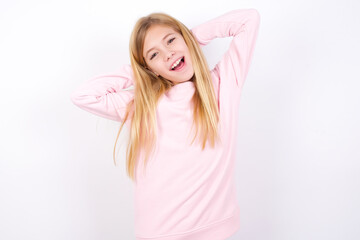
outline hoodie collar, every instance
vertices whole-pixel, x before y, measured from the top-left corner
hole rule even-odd
[[[184,81],[186,82],[179,83],[170,88],[165,94],[170,100],[177,100],[188,99],[192,97],[195,91],[195,86],[193,81]]]

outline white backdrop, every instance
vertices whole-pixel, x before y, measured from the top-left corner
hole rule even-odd
[[[11,1],[1,0],[0,5],[0,74],[1,84],[0,105],[1,109],[0,192],[0,239],[55,240],[97,240],[134,239],[133,187],[125,172],[125,146],[120,154],[119,166],[113,166],[112,153],[119,123],[92,115],[71,104],[70,95],[81,83],[94,75],[111,72],[123,64],[129,64],[128,42],[133,25],[138,18],[153,11],[162,11],[173,15],[190,28],[228,11],[239,8],[256,8],[261,16],[259,35],[251,67],[243,90],[240,108],[238,154],[236,174],[239,202],[241,209],[241,229],[228,240],[305,240],[360,239],[360,155],[359,150],[360,138],[360,98],[358,92],[360,88],[359,58],[360,54],[360,3],[354,0],[340,1],[311,0],[299,1],[232,0],[212,1],[130,1],[126,3],[117,0]],[[203,49],[212,68],[227,49],[231,39],[214,39]]]

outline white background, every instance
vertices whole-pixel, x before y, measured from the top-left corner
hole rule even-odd
[[[261,16],[259,35],[251,67],[243,89],[240,110],[237,170],[237,185],[241,216],[241,229],[229,240],[303,240],[360,239],[360,152],[360,113],[360,76],[359,72],[360,40],[360,5],[358,1],[307,0],[303,1],[249,1],[228,0],[214,1],[128,1],[104,0],[82,1],[78,0],[50,1],[5,1],[0,1],[0,70],[1,88],[0,101],[1,113],[0,136],[0,239],[55,240],[97,240],[134,239],[133,187],[125,172],[124,146],[116,168],[113,163],[112,154],[119,123],[98,117],[80,109],[71,102],[70,95],[81,83],[95,75],[114,71],[123,64],[129,64],[128,43],[133,25],[138,18],[154,11],[162,11],[174,16],[190,28],[226,12],[238,8],[256,8]],[[203,49],[212,68],[227,49],[231,38],[214,40]],[[123,132],[120,144],[125,144]]]

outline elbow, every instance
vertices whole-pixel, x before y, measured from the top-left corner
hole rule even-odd
[[[246,23],[246,25],[250,25],[256,27],[254,28],[258,28],[260,23],[260,14],[257,9],[253,8],[244,8],[242,9],[237,9],[232,11],[233,15],[234,18],[240,21],[240,23]]]
[[[259,25],[261,16],[260,15],[260,14],[257,9],[253,8],[251,8],[247,9],[247,10],[249,14],[249,16],[251,19],[255,24],[255,25]]]
[[[81,97],[78,91],[73,91],[70,95],[70,99],[73,104],[78,105],[80,104],[81,98]]]
[[[260,20],[261,18],[260,14],[257,9],[253,8],[248,9],[245,11],[248,11],[248,24],[253,27],[250,27],[256,31],[258,30],[260,24]]]

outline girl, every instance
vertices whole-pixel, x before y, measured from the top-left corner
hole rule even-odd
[[[228,12],[195,27],[190,30],[179,21],[168,15],[161,13],[153,13],[139,19],[135,24],[130,40],[130,55],[131,65],[123,65],[118,73],[98,76],[85,83],[71,94],[71,98],[74,104],[83,109],[99,116],[121,122],[116,141],[125,122],[130,130],[127,152],[127,173],[135,184],[135,220],[136,240],[223,240],[234,234],[239,228],[239,210],[235,186],[234,176],[238,115],[238,107],[242,88],[249,69],[257,37],[260,20],[259,13],[254,9],[240,9]],[[209,43],[213,38],[234,37],[227,51],[213,69],[210,71],[200,47]],[[134,90],[123,90],[132,86]]]

